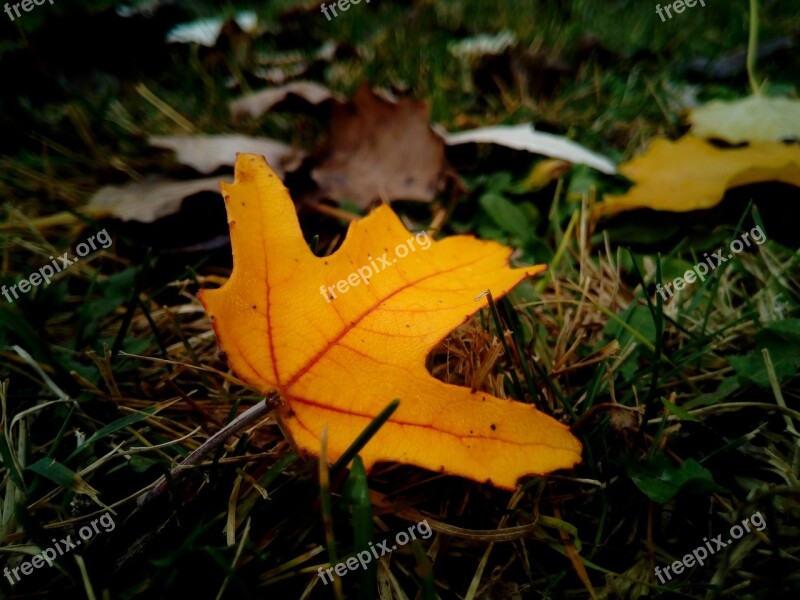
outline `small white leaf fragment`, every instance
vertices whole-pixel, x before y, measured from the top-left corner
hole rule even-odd
[[[339,99],[326,87],[313,81],[296,81],[285,85],[268,88],[246,95],[229,103],[232,119],[237,122],[245,117],[259,117],[271,110],[274,106],[290,97],[295,96],[312,105],[317,105],[332,99]]]
[[[97,191],[88,203],[98,216],[111,216],[126,221],[153,222],[161,218],[178,212],[184,199],[200,192],[209,192],[218,193],[220,181],[232,182],[232,177],[212,177],[204,179],[182,181],[164,180],[133,182],[119,186],[106,186]]]
[[[255,137],[237,134],[224,134],[220,135],[195,135],[153,136],[148,139],[151,146],[174,150],[178,161],[204,174],[208,174],[223,166],[233,166],[238,152],[263,155],[276,173],[282,178],[285,173],[297,169],[305,156],[303,151],[278,141],[267,138]]]
[[[444,137],[447,145],[455,145],[469,143],[489,143],[560,159],[577,164],[584,164],[601,172],[612,175],[616,173],[616,166],[611,160],[599,154],[589,150],[567,138],[553,134],[535,131],[531,124],[522,124],[518,125],[500,125],[481,128],[455,133],[447,133]]]
[[[169,32],[166,39],[167,43],[196,43],[208,47],[214,47],[226,20],[219,18],[208,18],[178,25]],[[242,31],[253,33],[257,30],[257,14],[252,11],[244,11],[236,14],[233,19]]]

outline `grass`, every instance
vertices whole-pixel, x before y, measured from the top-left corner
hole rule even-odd
[[[737,97],[749,92],[746,73],[722,82],[694,81],[684,67],[691,58],[723,56],[746,47],[749,22],[744,4],[695,8],[661,24],[651,3],[433,1],[361,3],[328,23],[313,3],[278,2],[255,6],[269,32],[254,41],[238,35],[214,50],[160,44],[171,19],[123,23],[109,15],[110,1],[83,5],[65,0],[35,8],[18,26],[3,22],[0,73],[10,84],[0,95],[0,195],[0,284],[10,285],[105,226],[115,244],[80,261],[53,283],[10,303],[0,298],[1,570],[111,511],[115,528],[12,586],[0,576],[0,590],[9,598],[43,597],[374,598],[377,585],[381,598],[674,597],[789,597],[797,592],[800,449],[798,442],[798,254],[789,187],[755,186],[732,192],[718,209],[689,215],[638,214],[596,223],[587,207],[601,193],[625,188],[624,182],[578,168],[537,192],[522,184],[536,159],[495,149],[450,156],[462,178],[429,206],[397,204],[398,210],[420,225],[439,223],[444,234],[471,233],[514,246],[520,263],[548,262],[549,274],[523,285],[447,337],[427,358],[430,372],[445,381],[532,403],[570,425],[584,444],[584,463],[573,471],[525,479],[515,493],[407,466],[382,464],[367,476],[355,461],[349,470],[298,456],[270,416],[176,475],[171,471],[214,433],[261,400],[228,368],[195,292],[225,280],[231,269],[228,247],[186,250],[227,230],[219,204],[143,225],[96,219],[83,210],[89,196],[102,185],[158,174],[186,176],[186,169],[146,146],[146,136],[181,132],[179,115],[197,131],[266,135],[321,151],[327,141],[324,117],[286,112],[232,126],[226,101],[264,84],[252,74],[262,57],[293,51],[307,56],[329,39],[343,44],[338,56],[309,75],[346,95],[363,80],[430,102],[431,120],[450,129],[532,121],[621,161],[639,152],[653,136],[681,133],[680,98],[695,86],[698,98]],[[768,241],[716,269],[706,281],[665,302],[654,289],[757,223]],[[317,570],[425,519],[433,537],[405,545],[363,573],[351,572],[334,586],[320,583]],[[509,29],[531,55],[514,57],[508,65],[464,64],[447,49],[457,39]],[[767,529],[745,534],[707,561],[662,584],[653,569],[670,564],[759,510]],[[766,1],[762,7],[761,40],[797,35],[798,6]],[[772,91],[797,95],[798,56],[786,54],[757,66]],[[300,213],[307,237],[319,236],[318,253],[330,248],[345,231],[347,221],[306,209]],[[181,3],[173,10],[184,19],[230,13],[246,4]],[[559,58],[566,71],[525,86],[515,74],[551,73],[537,65]],[[139,506],[137,500],[163,476],[169,492]]]

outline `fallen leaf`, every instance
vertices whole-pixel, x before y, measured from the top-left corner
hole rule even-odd
[[[178,25],[169,32],[166,39],[167,43],[196,43],[208,47],[214,47],[223,27],[227,21],[221,18],[208,18]],[[257,14],[252,11],[244,11],[236,14],[233,20],[242,31],[254,33],[257,29]]]
[[[569,171],[571,167],[571,162],[558,159],[546,159],[538,161],[525,179],[522,184],[523,188],[527,190],[536,191],[541,190],[552,182],[557,180]]]
[[[768,98],[761,96],[750,97],[733,101],[714,101],[690,111],[688,120],[692,125],[691,133],[698,137],[719,139],[734,144],[777,141],[793,139],[800,140],[800,101],[781,97]]]
[[[533,48],[520,48],[513,32],[503,31],[494,35],[484,34],[448,43],[448,51],[459,61],[462,75],[461,85],[466,92],[482,95],[503,95],[510,89],[518,90],[526,97],[543,97],[552,96],[556,91],[560,82],[574,74],[574,70],[569,67],[559,54],[538,44]],[[467,78],[467,73],[471,73],[471,79]]]
[[[295,50],[290,52],[260,53],[256,54],[255,61],[258,66],[253,71],[253,75],[273,85],[280,85],[292,80],[305,76],[314,68],[323,67],[333,60],[344,46],[330,39],[309,57],[307,53]],[[346,54],[346,49],[341,52]]]
[[[444,146],[440,137],[433,132],[429,124],[429,109],[426,103],[409,99],[396,101],[379,95],[363,84],[350,102],[334,104],[331,122],[331,151],[322,164],[313,170],[312,177],[329,197],[338,200],[351,200],[364,208],[376,199],[392,200],[397,199],[430,202],[435,196],[444,163]]]
[[[238,375],[263,394],[275,389],[285,403],[276,416],[300,450],[317,455],[322,431],[327,427],[329,460],[335,461],[380,411],[396,398],[401,405],[360,453],[366,469],[381,461],[403,462],[513,490],[518,478],[573,466],[580,461],[581,445],[566,426],[525,403],[502,399],[438,381],[425,369],[426,356],[445,336],[488,303],[482,293],[488,289],[499,299],[524,279],[546,270],[544,265],[509,269],[510,249],[494,242],[480,241],[470,236],[456,236],[440,241],[416,237],[415,251],[408,253],[405,242],[413,237],[388,205],[382,205],[365,218],[352,224],[340,249],[324,259],[313,255],[304,239],[291,197],[260,156],[238,155],[234,185],[222,185],[231,230],[234,270],[222,288],[201,290],[199,297],[213,322],[219,344]],[[363,270],[365,284],[342,292],[338,280],[358,281],[357,269],[376,266],[371,276]]]
[[[203,179],[182,181],[163,180],[128,183],[120,186],[106,186],[97,191],[90,200],[88,205],[95,217],[110,216],[126,221],[153,222],[161,218],[178,212],[184,199],[201,192],[218,191],[220,177],[212,177]]]
[[[199,135],[153,136],[148,139],[150,146],[170,149],[176,152],[178,161],[193,168],[199,172],[206,174],[210,173],[222,166],[233,166],[236,153],[241,152],[263,155],[282,179],[286,171],[290,172],[298,168],[304,157],[305,153],[279,141],[236,134],[229,135]]]
[[[445,140],[448,145],[455,145],[467,143],[490,143],[518,150],[522,150],[568,161],[573,163],[586,165],[608,174],[616,174],[616,168],[613,162],[603,156],[588,150],[575,142],[561,136],[535,131],[530,123],[518,125],[503,125],[486,127],[455,133],[446,133]]]
[[[498,55],[517,44],[517,40],[515,34],[507,29],[494,35],[486,34],[480,34],[476,36],[454,41],[448,42],[448,50],[455,58],[460,59],[473,60],[486,55]]]
[[[297,81],[292,83],[277,87],[264,89],[254,93],[246,95],[229,103],[229,108],[233,121],[237,122],[247,117],[259,117],[266,113],[274,107],[293,96],[313,105],[317,105],[329,100],[337,98],[329,89],[322,85],[312,81]]]
[[[746,355],[733,355],[724,357],[734,370],[742,383],[753,384],[768,390],[772,385],[765,362],[764,350],[768,351],[776,379],[780,382],[788,382],[795,378],[800,368],[800,319],[794,319],[790,318],[768,324],[754,335],[755,349]]]
[[[756,144],[742,148],[720,149],[701,139],[688,135],[674,142],[659,138],[655,139],[643,154],[620,166],[620,173],[636,184],[625,194],[620,196],[605,196],[605,200],[594,208],[600,214],[611,214],[639,208],[676,212],[683,212],[712,208],[720,202],[726,190],[739,186],[769,181],[775,181],[800,186],[800,146],[772,142]]]

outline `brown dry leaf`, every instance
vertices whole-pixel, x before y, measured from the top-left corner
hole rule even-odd
[[[148,223],[178,212],[184,199],[201,192],[217,192],[220,180],[229,182],[233,178],[217,176],[203,179],[182,181],[162,180],[130,183],[120,186],[106,186],[97,191],[88,203],[96,216],[110,216],[126,221],[138,221]]]
[[[604,202],[596,206],[596,212],[606,215],[639,208],[677,212],[683,212],[712,208],[719,203],[728,189],[744,185],[770,181],[782,182],[800,187],[800,146],[771,142],[755,144],[742,148],[718,148],[697,137],[687,135],[674,142],[659,138],[654,140],[645,153],[620,166],[618,171],[636,184],[623,196],[606,196]]]
[[[283,178],[284,174],[297,169],[306,155],[303,151],[275,140],[235,134],[227,135],[199,135],[153,136],[148,140],[151,146],[170,149],[175,152],[180,163],[187,165],[204,174],[208,174],[223,166],[233,166],[237,152],[259,154],[265,157],[279,176]]]
[[[266,113],[278,104],[293,96],[313,105],[317,105],[329,100],[338,98],[326,87],[313,81],[298,81],[278,87],[269,88],[244,96],[229,103],[229,107],[233,121],[237,122],[247,117],[259,117]]]
[[[410,99],[396,101],[379,95],[363,84],[350,102],[334,104],[331,127],[331,151],[323,163],[312,172],[312,177],[329,197],[338,200],[349,199],[364,208],[376,199],[390,200],[398,199],[428,202],[434,198],[445,162],[443,141],[429,126],[429,109],[426,103]]]

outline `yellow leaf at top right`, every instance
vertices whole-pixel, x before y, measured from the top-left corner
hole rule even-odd
[[[604,201],[595,206],[595,211],[602,215],[610,215],[629,210],[647,208],[658,211],[683,212],[710,209],[719,203],[727,190],[740,186],[764,182],[775,181],[800,187],[800,145],[763,142],[740,148],[718,148],[707,141],[692,135],[686,135],[674,142],[663,138],[655,138],[644,153],[621,165],[618,171],[635,184],[622,196],[604,195]]]
[[[768,142],[793,139],[800,140],[800,101],[782,97],[751,96],[746,98],[732,101],[716,100],[698,108],[691,110],[688,119],[692,126],[691,133],[697,137],[722,140],[732,144]]]

